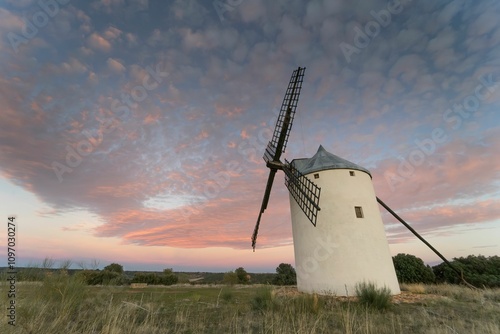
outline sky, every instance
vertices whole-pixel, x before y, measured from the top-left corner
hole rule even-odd
[[[500,1],[420,1],[234,0],[149,0],[2,0],[0,10],[0,219],[16,216],[17,265],[34,265],[49,257],[57,263],[70,258],[75,268],[120,263],[127,270],[229,271],[241,266],[250,272],[273,272],[280,262],[294,264],[289,198],[281,171],[276,176],[268,208],[262,218],[256,253],[251,249],[251,236],[259,211],[268,174],[262,155],[271,135],[293,69],[306,67],[302,90],[284,159],[311,157],[321,144],[330,152],[371,170],[376,194],[447,257],[500,255]],[[410,253],[429,263],[441,263],[440,259],[381,208],[391,254]],[[0,232],[3,241],[8,237],[6,226]],[[6,254],[6,243],[0,243],[1,252]]]

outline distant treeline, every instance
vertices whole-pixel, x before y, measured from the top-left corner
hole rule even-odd
[[[248,273],[241,267],[235,270],[242,269],[244,273],[243,279],[233,271],[224,273],[204,272],[175,272],[171,269],[165,269],[161,272],[145,271],[125,271],[121,265],[114,263],[101,270],[97,269],[75,269],[32,267],[23,267],[17,268],[17,281],[43,281],[47,276],[58,275],[64,275],[80,277],[87,285],[128,285],[132,283],[146,283],[150,285],[198,284],[272,284],[278,274],[268,273]],[[0,268],[0,271],[4,274],[7,272],[8,268]],[[232,279],[234,273],[235,280]]]
[[[296,272],[290,264],[281,263],[276,269],[276,273],[247,273],[243,267],[224,273],[200,272],[175,272],[169,268],[159,272],[124,271],[121,264],[112,263],[102,270],[76,269],[61,268],[57,269],[45,266],[37,267],[17,268],[17,281],[43,281],[45,277],[56,274],[79,276],[87,285],[128,285],[132,283],[146,283],[150,285],[169,285],[185,283],[194,284],[259,284],[292,285],[296,284]],[[461,279],[454,270],[444,263],[432,267],[425,265],[422,259],[410,254],[399,254],[393,257],[393,261],[399,283],[422,283],[426,284],[439,283],[460,284]],[[466,257],[454,258],[451,262],[453,266],[462,272],[464,280],[478,287],[500,287],[500,256],[487,257],[480,255],[470,255]],[[6,274],[8,268],[2,268],[2,272]]]

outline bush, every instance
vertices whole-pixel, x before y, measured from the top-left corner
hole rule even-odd
[[[101,271],[97,270],[82,270],[75,275],[88,285],[122,285],[127,283],[126,278],[122,275],[116,272],[105,270]]]
[[[178,277],[170,270],[165,270],[163,274],[151,273],[136,273],[132,279],[132,283],[146,283],[150,285],[172,285],[178,283]]]
[[[435,276],[433,271],[430,267],[425,265],[423,261],[419,258],[415,256],[408,254],[404,254],[400,253],[393,257],[393,261],[398,281],[401,283],[420,283],[429,284],[435,282]]]
[[[274,279],[273,280],[273,284],[276,285],[296,285],[297,283],[296,272],[294,268],[289,264],[281,263],[276,269],[276,275]]]
[[[356,284],[356,293],[359,299],[360,303],[372,308],[379,310],[387,309],[391,304],[391,292],[389,288],[385,287],[381,288],[377,288],[374,283],[368,283],[364,282]]]
[[[166,285],[172,285],[177,284],[178,280],[178,278],[175,274],[171,273],[172,274],[165,274],[161,275],[161,284]]]
[[[486,286],[487,287],[500,287],[500,256],[495,256],[487,257],[479,255],[479,256],[470,255],[467,257],[456,258],[451,262],[453,266],[462,271],[465,279],[470,283],[478,287]],[[448,283],[457,284],[461,283],[461,279],[456,272],[445,263],[442,263],[432,268],[438,283]]]

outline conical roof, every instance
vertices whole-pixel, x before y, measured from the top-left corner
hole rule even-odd
[[[337,169],[345,169],[356,170],[365,172],[371,176],[370,172],[365,168],[357,165],[349,161],[339,157],[325,150],[322,145],[320,145],[315,155],[311,158],[294,159],[292,163],[303,175],[315,172],[324,170]]]

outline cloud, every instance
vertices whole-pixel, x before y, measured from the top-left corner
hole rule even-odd
[[[451,47],[455,41],[455,33],[450,27],[443,29],[438,35],[430,40],[427,49],[431,52],[435,52]]]
[[[451,141],[440,148],[431,156],[427,157],[425,163],[419,167],[410,175],[392,193],[388,188],[387,172],[402,163],[385,161],[373,172],[376,191],[383,200],[397,212],[401,212],[401,216],[409,222],[414,223],[416,230],[430,234],[433,230],[452,233],[455,226],[467,224],[476,224],[488,222],[494,220],[498,217],[498,200],[495,194],[500,176],[500,170],[496,167],[498,158],[492,153],[491,149],[498,148],[500,143],[494,138],[499,130],[498,128],[482,140],[485,144],[473,144],[457,140]]]
[[[234,10],[241,11],[241,17],[244,22],[250,22],[257,21],[261,18],[266,15],[266,6],[264,6],[261,0],[255,1],[243,1],[241,5]]]
[[[117,39],[121,36],[122,32],[122,31],[114,27],[109,27],[105,32],[104,30],[103,37],[106,38],[108,40],[113,40]]]
[[[96,50],[106,52],[110,52],[112,47],[110,42],[100,35],[98,33],[94,32],[88,37],[87,42],[88,46],[93,49]]]
[[[465,1],[463,0],[459,0],[448,3],[438,14],[438,19],[441,23],[446,24],[447,24],[458,14],[464,9],[464,5]]]
[[[497,19],[499,11],[498,9],[496,10],[489,10],[485,12],[480,14],[474,22],[473,21],[468,30],[469,35],[476,37],[490,33],[493,30],[498,28]]]
[[[3,8],[0,8],[0,29],[3,31],[20,31],[23,27],[24,29],[25,24],[21,18],[13,13]]]
[[[482,224],[496,220],[500,212],[499,207],[500,201],[496,200],[486,200],[462,205],[442,205],[427,209],[425,208],[417,208],[400,214],[418,233],[425,236],[454,235],[461,233],[459,226],[466,226],[473,229],[478,227]],[[406,227],[395,222],[393,218],[386,215],[386,220],[391,222],[397,226],[390,229],[391,240],[410,237],[412,233],[406,229]]]
[[[108,58],[107,63],[108,67],[113,71],[117,73],[121,73],[125,71],[125,68],[122,63],[117,60],[112,58]]]
[[[65,62],[61,64],[63,71],[74,74],[80,74],[84,73],[88,71],[87,67],[78,60],[79,59],[74,58],[70,58],[68,62]]]
[[[110,13],[118,8],[123,7],[124,3],[124,0],[102,0],[100,1],[94,1],[91,6],[97,10],[102,11],[109,13]]]

